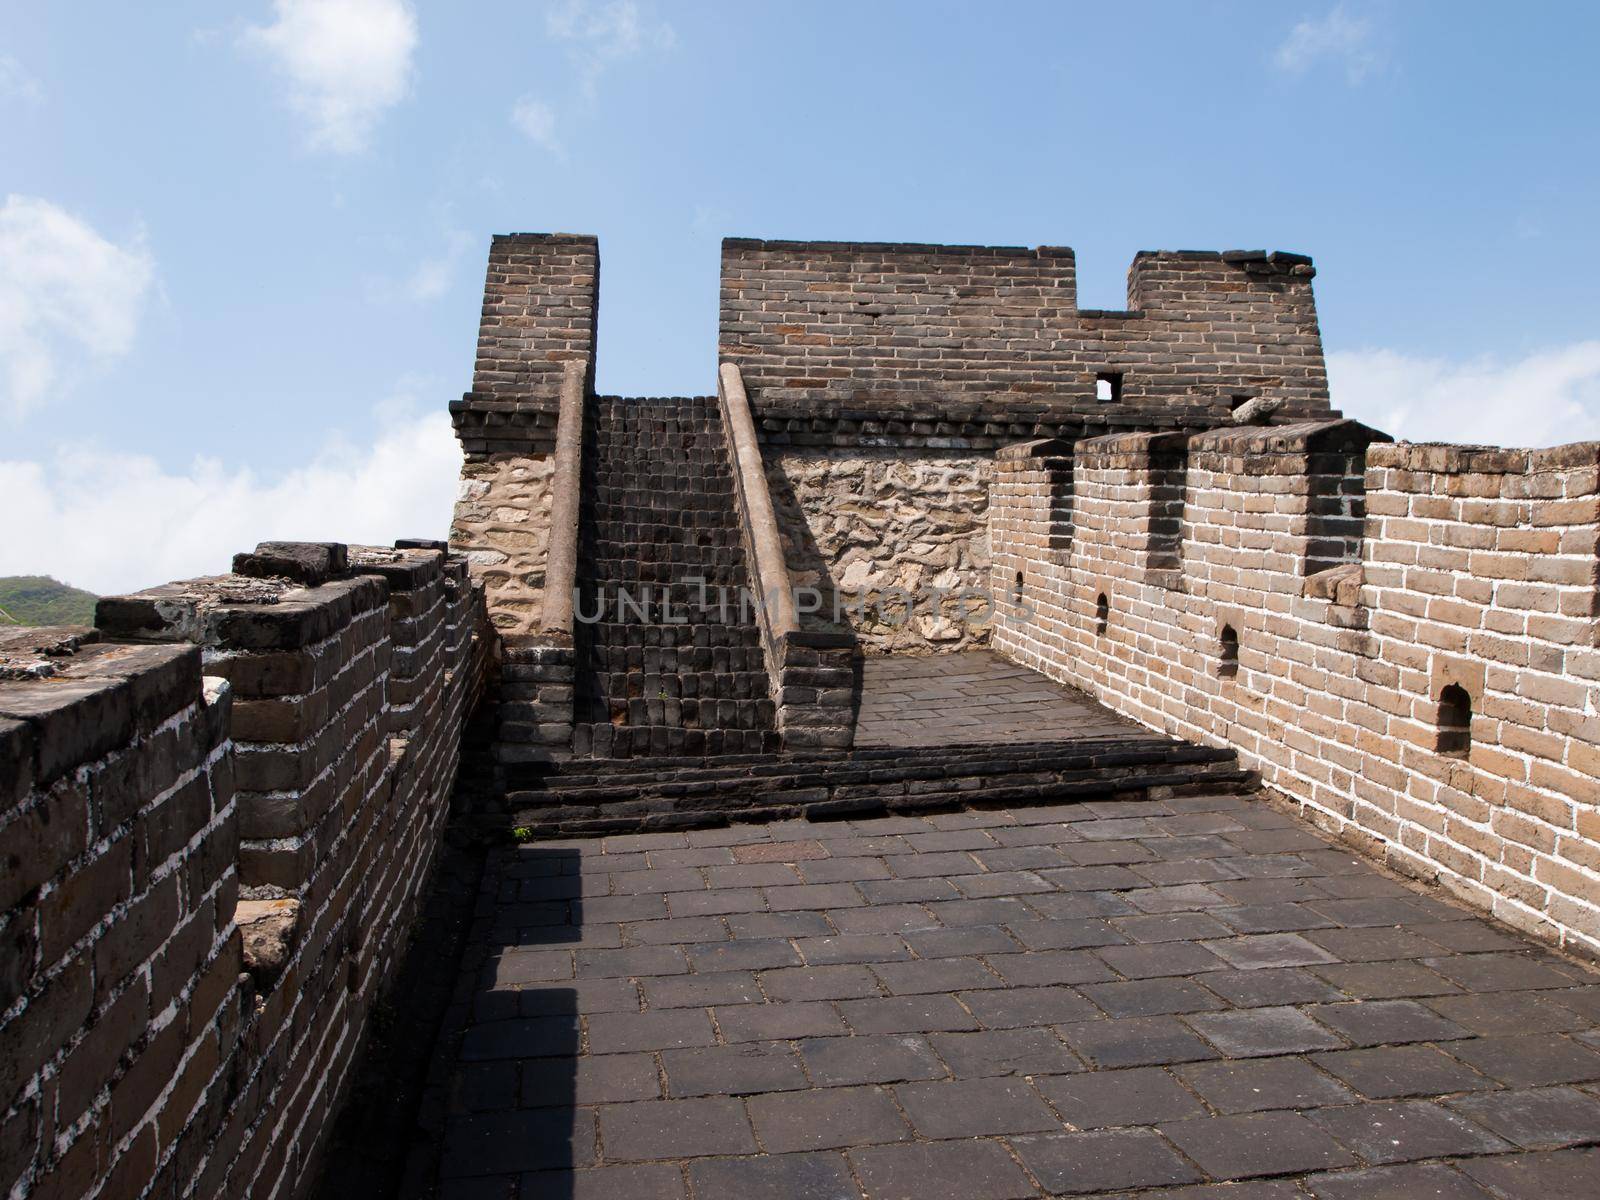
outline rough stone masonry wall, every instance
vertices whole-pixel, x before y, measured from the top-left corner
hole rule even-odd
[[[504,635],[528,635],[539,628],[549,542],[553,456],[549,454],[502,455],[481,462],[464,462],[450,534],[450,544],[464,552],[475,576],[482,581],[490,601],[491,620]]]
[[[818,452],[780,452],[770,446],[763,457],[794,586],[819,590],[823,607],[807,623],[833,622],[836,609],[867,653],[956,651],[988,643],[988,613],[979,596],[988,593],[989,562],[986,514],[993,461],[986,455],[909,450],[834,450]],[[917,605],[909,617],[901,595],[885,589],[899,589]]]
[[[0,683],[0,844],[8,857],[0,886],[7,957],[0,983],[0,1192],[39,1198],[289,1196],[303,1194],[373,1006],[393,972],[442,832],[464,719],[480,690],[494,636],[464,562],[432,548],[376,549],[319,546],[320,567],[278,552],[240,556],[235,573],[102,601],[94,642],[8,659],[18,680]]]
[[[1350,468],[1373,435],[1350,422],[1285,429],[1219,432],[1187,440],[1179,566],[1153,561],[1147,533],[1159,483],[1148,439],[1106,438],[1077,443],[1070,484],[1061,477],[1062,445],[1019,447],[999,460],[990,507],[996,586],[1024,574],[1022,606],[1008,605],[996,623],[995,644],[1006,655],[1092,693],[1111,707],[1166,733],[1231,746],[1313,820],[1410,874],[1428,877],[1519,928],[1592,955],[1600,948],[1600,444],[1531,451],[1374,444],[1365,447],[1362,490]],[[1471,751],[1459,756],[1440,740],[1444,691],[1464,687],[1471,700]],[[1052,530],[1053,497],[1071,487],[1071,543]],[[1237,635],[1237,662],[1228,662],[1225,628]],[[1352,519],[1365,527],[1359,542],[1344,537]]]
[[[727,240],[722,247],[720,358],[739,364],[754,408],[770,440],[785,420],[822,416],[851,420],[892,413],[929,425],[918,437],[985,436],[986,425],[1042,417],[1094,426],[1215,424],[1240,396],[1281,396],[1284,416],[1328,415],[1328,392],[1308,259],[1294,254],[1254,252],[1140,252],[1129,269],[1128,310],[1079,310],[1071,249]],[[1121,400],[1109,405],[1096,400],[1096,374],[1121,373]]]

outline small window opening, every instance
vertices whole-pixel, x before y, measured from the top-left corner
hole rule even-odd
[[[1123,387],[1123,374],[1119,372],[1101,372],[1096,375],[1096,400],[1101,403],[1120,403],[1122,399]]]
[[[1253,398],[1245,394],[1235,394],[1230,397],[1230,411],[1237,411]]]
[[[1109,604],[1107,596],[1103,593],[1098,596],[1096,603],[1096,635],[1101,636],[1106,634],[1108,628],[1109,614]]]
[[[1237,631],[1230,625],[1225,625],[1220,632],[1220,650],[1219,677],[1230,679],[1237,677],[1239,666],[1239,639]]]
[[[1471,697],[1464,688],[1456,684],[1449,684],[1440,693],[1436,748],[1438,753],[1454,757],[1466,757],[1470,751],[1471,737],[1472,706]]]
[[[1024,595],[1024,578],[1023,571],[1016,571],[1011,599],[1013,604],[1018,607],[1022,607]]]

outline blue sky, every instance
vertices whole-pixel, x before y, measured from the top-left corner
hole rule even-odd
[[[225,5],[0,4],[0,575],[44,570],[104,591],[224,567],[228,554],[262,537],[443,535],[457,468],[443,409],[469,382],[486,242],[498,230],[596,232],[603,257],[599,386],[628,394],[712,389],[719,238],[728,235],[1074,245],[1084,306],[1120,306],[1128,262],[1139,248],[1279,247],[1312,254],[1337,406],[1405,437],[1540,444],[1600,437],[1600,128],[1600,75],[1592,67],[1600,14],[1585,4],[1362,3],[1022,4],[432,3],[425,0],[275,0]]]

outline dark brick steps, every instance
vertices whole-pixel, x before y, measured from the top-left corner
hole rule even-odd
[[[740,608],[740,591],[748,585],[731,474],[715,397],[634,400],[601,396],[592,401],[580,519],[580,615],[573,751],[579,759],[758,753],[777,749],[771,688],[753,612]]]
[[[1225,791],[1254,786],[1255,774],[1239,768],[1233,750],[1140,739],[1088,739],[1080,741],[952,746],[934,749],[872,748],[837,754],[767,754],[720,758],[640,758],[601,767],[595,761],[575,761],[558,768],[531,769],[512,779],[507,800],[515,825],[539,835],[578,835],[794,818],[814,819],[967,807],[1020,806],[1147,796],[1157,789]]]

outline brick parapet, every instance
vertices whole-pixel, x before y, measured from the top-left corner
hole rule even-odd
[[[99,631],[71,630],[19,652],[14,639],[0,639],[0,842],[5,848],[0,927],[22,954],[1,976],[0,1192],[34,1195],[288,1196],[303,1193],[373,1004],[392,973],[442,832],[462,724],[494,651],[481,599],[462,562],[428,546],[356,550],[343,575],[309,587],[281,577],[225,575],[103,601]],[[240,936],[242,878],[298,914],[281,959],[266,965]],[[261,855],[285,845],[314,847],[288,876],[274,883]],[[239,564],[253,570],[278,553],[265,545]],[[311,570],[326,547],[311,546],[292,569]],[[324,810],[325,778],[335,801]]]
[[[1033,432],[1078,436],[1116,428],[1129,414],[1145,425],[1215,424],[1240,397],[1266,395],[1281,398],[1285,417],[1326,415],[1330,410],[1311,282],[1314,268],[1303,256],[1254,252],[1142,252],[1131,268],[1129,310],[1079,310],[1074,260],[1070,249],[785,242],[727,239],[723,246],[720,355],[743,369],[753,406],[767,433],[825,438],[838,422],[904,424],[887,435],[908,438],[989,438],[978,423],[1033,424]],[[1105,404],[1096,398],[1096,375],[1117,374],[1117,400]]]
[[[1409,873],[1427,876],[1521,928],[1590,954],[1600,951],[1600,651],[1600,490],[1595,443],[1536,452],[1383,444],[1353,424],[1335,428],[1217,432],[1188,440],[1179,569],[1153,579],[1138,570],[1137,521],[1157,473],[1116,442],[1076,446],[1072,549],[1051,550],[1040,529],[1052,483],[1027,454],[999,460],[992,503],[997,591],[1026,573],[1025,607],[1002,607],[993,640],[1001,653],[1092,693],[1113,708],[1171,734],[1236,748],[1270,785],[1300,803],[1309,817]],[[1464,757],[1440,749],[1441,693],[1450,684],[1466,689],[1472,706],[1471,749]],[[1360,537],[1329,533],[1359,510]],[[1224,629],[1237,637],[1233,662]],[[1348,559],[1328,565],[1333,546]]]

